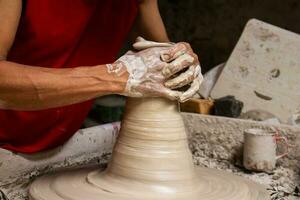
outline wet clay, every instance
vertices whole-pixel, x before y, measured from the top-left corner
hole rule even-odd
[[[184,125],[177,108],[177,103],[161,98],[147,98],[141,99],[129,98],[126,106],[126,110],[119,137],[114,149],[112,158],[108,167],[104,172],[99,169],[86,169],[59,173],[42,177],[33,182],[29,192],[31,200],[142,200],[232,200],[264,200],[269,199],[269,195],[263,187],[243,178],[217,170],[195,167],[188,146]]]

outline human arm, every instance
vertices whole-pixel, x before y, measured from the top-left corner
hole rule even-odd
[[[123,93],[126,84],[128,73],[118,77],[108,73],[105,65],[101,65],[88,67],[83,67],[59,69],[24,65],[6,61],[6,57],[13,43],[21,14],[22,0],[0,0],[0,88],[0,109],[28,110],[37,110],[73,104],[85,101],[100,96],[108,94]]]
[[[43,67],[23,65],[6,61],[6,57],[13,43],[21,13],[22,0],[0,0],[0,57],[2,57],[0,64],[0,109],[27,110],[37,110],[63,106],[81,102],[97,97],[108,94],[122,94],[128,96],[137,96],[130,90],[126,90],[132,81],[128,81],[129,73],[126,69],[122,75],[111,73],[105,65],[59,69]],[[144,96],[163,96],[172,99],[180,99],[177,92],[168,93],[164,85],[165,79],[160,79],[161,82],[154,83],[158,80],[151,80],[155,87],[148,88],[149,82],[148,78],[136,81],[148,84],[138,86],[141,90],[137,91]],[[144,65],[145,72],[147,72],[144,77],[149,78],[149,75],[154,75],[147,70],[154,66]],[[151,54],[144,52],[139,52],[139,56],[144,58],[151,57]],[[166,69],[172,66],[172,70],[177,67],[170,64]],[[142,89],[147,86],[146,90]],[[178,66],[183,68],[183,65]],[[150,90],[154,88],[157,90]],[[169,73],[169,76],[173,75]],[[161,88],[163,86],[163,91]]]
[[[167,34],[164,24],[159,11],[157,0],[139,0],[139,8],[138,14],[133,30],[131,34],[131,38],[133,41],[139,36],[141,36],[147,40],[159,42],[168,42],[170,41]]]
[[[102,65],[90,67],[81,67],[61,69],[56,69],[32,66],[27,66],[5,61],[0,61],[0,108],[4,109],[25,110],[37,110],[50,108],[68,105],[85,101],[108,94],[118,94],[123,92],[125,87],[128,75],[124,74],[119,77],[114,76],[108,73],[105,66]]]

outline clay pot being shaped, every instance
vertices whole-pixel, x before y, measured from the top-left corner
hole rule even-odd
[[[109,166],[104,172],[99,169],[86,169],[59,173],[52,175],[47,175],[38,179],[30,186],[30,200],[150,200],[242,200],[264,200],[269,199],[269,195],[263,187],[243,178],[217,170],[195,167],[188,146],[187,138],[182,118],[177,109],[177,103],[161,98],[147,98],[143,99],[129,98],[127,101],[126,109],[120,132]]]

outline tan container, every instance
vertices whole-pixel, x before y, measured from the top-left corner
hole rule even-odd
[[[205,99],[197,99],[193,98],[185,102],[180,104],[180,110],[183,112],[189,112],[203,114],[211,114],[213,109],[214,104],[213,100]]]

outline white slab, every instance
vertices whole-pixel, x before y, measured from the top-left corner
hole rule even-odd
[[[262,109],[270,112],[274,114],[284,122],[294,113],[300,108],[300,36],[296,34],[252,18],[247,24],[235,48],[226,64],[224,69],[211,93],[212,98],[219,98],[226,95],[233,95],[238,99],[244,102],[244,112],[253,109]]]

